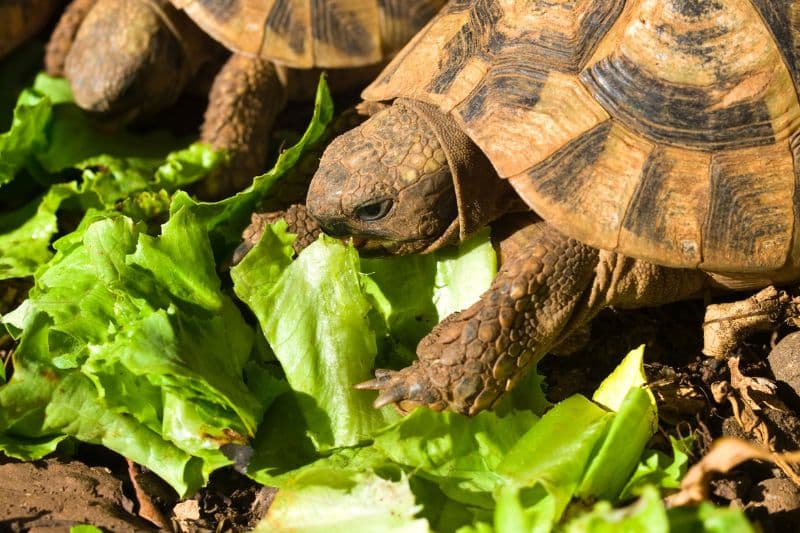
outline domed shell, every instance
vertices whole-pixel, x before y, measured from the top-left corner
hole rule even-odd
[[[732,273],[773,271],[800,259],[800,202],[796,201],[800,111],[797,89],[800,78],[800,2],[773,0],[453,0],[387,67],[362,96],[370,101],[406,97],[433,103],[454,118],[535,211],[565,233],[588,244],[666,265]]]
[[[171,0],[174,5],[183,10],[206,32],[232,50],[262,57],[294,68],[338,68],[363,66],[377,63],[390,56],[406,43],[444,4],[446,0]]]

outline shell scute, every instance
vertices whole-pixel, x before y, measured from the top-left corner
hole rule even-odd
[[[676,257],[674,263],[665,263],[669,266],[698,266],[702,263],[703,223],[708,203],[709,185],[707,174],[697,170],[710,168],[711,158],[710,152],[696,151],[666,146],[657,146],[649,156],[625,215],[619,237],[619,248],[640,250],[640,257],[653,260]]]
[[[709,205],[703,227],[704,248],[702,268],[713,271],[729,271],[733,266],[738,271],[775,271],[785,264],[791,250],[796,214],[794,202],[796,184],[793,155],[788,142],[761,147],[717,152],[711,156]]]
[[[231,49],[242,53],[259,56],[295,68],[339,68],[364,66],[378,63],[408,41],[443,4],[444,0],[318,0],[171,0],[176,7],[183,9],[205,31]]]

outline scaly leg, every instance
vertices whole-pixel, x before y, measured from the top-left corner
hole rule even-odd
[[[520,380],[528,369],[569,334],[588,322],[605,306],[634,307],[661,304],[697,296],[708,283],[707,275],[699,271],[670,269],[591,248],[564,236],[543,222],[529,227],[529,244],[503,266],[489,290],[472,306],[447,318],[419,343],[417,350],[419,358],[413,365],[398,372],[378,370],[375,379],[358,387],[382,391],[374,405],[379,406],[395,403],[403,412],[421,404],[437,410],[447,409],[471,415],[491,406]]]
[[[308,212],[305,206],[301,204],[293,204],[284,210],[261,213],[252,213],[251,222],[242,234],[242,242],[234,251],[232,259],[232,265],[238,264],[251,249],[257,244],[264,232],[265,226],[281,219],[286,220],[288,232],[296,235],[297,237],[292,246],[296,254],[298,254],[317,239],[322,232],[318,223]]]
[[[287,98],[286,91],[273,64],[265,60],[234,54],[227,62],[215,79],[209,98],[209,103],[201,133],[201,140],[210,144],[214,149],[227,151],[228,157],[227,164],[200,183],[195,190],[196,194],[205,199],[216,199],[249,186],[253,177],[264,172],[268,150],[268,142],[275,119],[285,105]]]
[[[46,47],[46,52],[44,61],[46,72],[52,76],[64,77],[64,67],[66,59],[80,25],[88,13],[98,0],[73,0],[63,13],[51,35]]]

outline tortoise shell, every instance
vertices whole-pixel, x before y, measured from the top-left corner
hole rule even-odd
[[[183,10],[206,32],[232,50],[261,57],[295,68],[333,68],[356,67],[378,63],[400,49],[444,4],[446,0],[171,0],[174,5]]]
[[[797,187],[800,61],[800,2],[787,0],[452,0],[363,93],[365,100],[412,98],[431,103],[452,116],[532,209],[566,234],[590,245],[669,266],[735,273],[775,271],[800,259]]]

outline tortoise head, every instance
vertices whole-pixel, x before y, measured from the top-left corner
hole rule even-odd
[[[166,5],[158,11],[152,2],[122,0],[99,0],[84,19],[71,46],[65,62],[65,75],[70,81],[76,102],[82,108],[99,114],[132,118],[150,114],[174,102],[184,87],[191,73],[184,48],[166,14],[171,5]]]
[[[325,151],[309,188],[307,207],[326,233],[336,236],[352,236],[363,250],[400,254],[430,251],[458,237],[458,210],[455,186],[446,146],[436,124],[423,114],[415,103],[401,101],[380,111],[356,128],[336,138]]]

